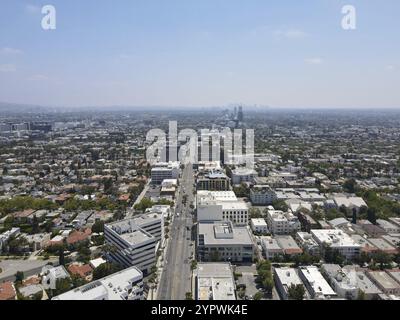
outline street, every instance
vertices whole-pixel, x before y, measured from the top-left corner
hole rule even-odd
[[[191,292],[191,256],[195,247],[191,245],[191,231],[193,223],[190,205],[194,199],[193,191],[194,175],[192,165],[188,163],[183,171],[178,194],[176,201],[175,217],[170,227],[170,240],[167,251],[164,268],[160,281],[158,295],[159,300],[184,300],[186,292]],[[184,198],[186,194],[187,199],[185,204]]]

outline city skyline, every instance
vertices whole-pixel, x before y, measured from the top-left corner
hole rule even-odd
[[[82,3],[71,1],[67,3],[56,0],[51,3],[57,9],[57,29],[46,31],[41,28],[41,7],[49,3],[42,1],[3,1],[0,21],[0,102],[50,106],[185,106],[190,107],[225,106],[231,103],[268,106],[279,108],[400,108],[400,92],[395,88],[400,79],[399,43],[394,40],[400,23],[395,16],[400,6],[395,0],[381,3],[370,1],[298,1],[294,3],[255,1],[244,4],[237,1],[213,1],[191,2],[176,1],[144,3],[121,1],[117,4],[89,1]],[[357,9],[357,30],[345,30],[341,29],[342,7],[349,4]]]

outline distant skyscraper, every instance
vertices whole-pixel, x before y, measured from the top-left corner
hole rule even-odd
[[[239,122],[243,122],[243,117],[244,119],[243,115],[243,111],[242,106],[239,106],[237,117],[237,118]]]

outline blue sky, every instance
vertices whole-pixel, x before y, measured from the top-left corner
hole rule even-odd
[[[96,0],[52,0],[40,1],[0,0],[0,101],[61,106],[145,105],[158,106],[211,106],[235,103],[266,105],[277,107],[400,107],[400,0],[292,0],[140,0],[120,0],[116,1]],[[347,3],[357,8],[357,30],[346,31],[341,28],[341,7]],[[41,6],[53,4],[57,11],[57,30],[45,31],[41,28]]]

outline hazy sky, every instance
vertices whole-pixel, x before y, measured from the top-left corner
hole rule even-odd
[[[49,105],[126,105],[205,106],[238,103],[293,107],[400,107],[400,0],[292,0],[117,0],[48,0],[44,1],[0,0],[0,101]],[[57,11],[57,30],[46,31],[41,28],[41,6],[52,3]],[[346,4],[353,4],[357,10],[357,30],[346,31],[341,28],[342,8]]]

